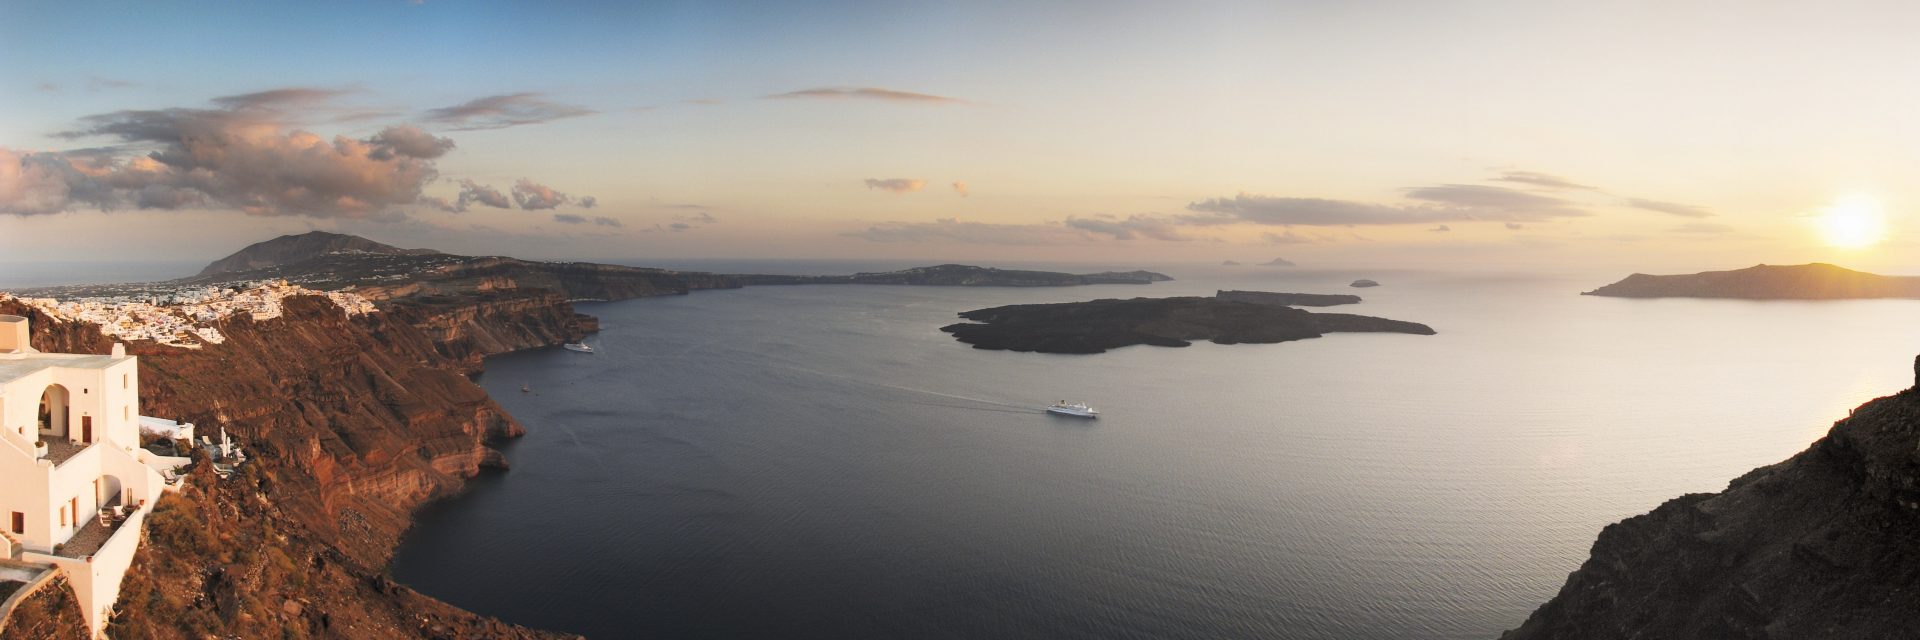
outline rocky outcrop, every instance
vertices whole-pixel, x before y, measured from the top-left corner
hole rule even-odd
[[[1100,353],[1110,349],[1139,344],[1175,347],[1189,346],[1192,340],[1208,340],[1218,344],[1273,343],[1313,338],[1332,332],[1391,332],[1430,335],[1435,331],[1423,324],[1356,315],[1314,313],[1290,307],[1197,297],[1110,299],[1071,303],[1014,305],[962,312],[960,317],[974,321],[941,327],[957,339],[983,349],[1075,354]]]
[[[1920,298],[1920,277],[1885,276],[1852,270],[1824,263],[1791,266],[1759,265],[1743,269],[1680,275],[1652,275],[1636,273],[1622,280],[1582,294],[1598,296],[1640,298],[1679,297],[1757,299],[1849,299],[1872,298]]]
[[[1920,608],[1920,465],[1920,392],[1911,389],[1861,405],[1801,454],[1734,479],[1722,493],[1679,496],[1652,511],[1603,528],[1588,558],[1555,596],[1504,638],[1509,640],[1607,638],[1877,638],[1915,637],[1914,615]]]
[[[389,312],[416,328],[435,344],[440,353],[458,363],[460,371],[479,372],[484,356],[577,341],[598,329],[598,319],[577,313],[561,293],[542,289],[526,290],[510,289],[496,291],[453,296],[413,296],[390,301],[386,306]]]

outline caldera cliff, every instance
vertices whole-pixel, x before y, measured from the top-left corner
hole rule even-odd
[[[1503,638],[1510,640],[1606,638],[1916,638],[1916,612],[1920,612],[1920,391],[1910,389],[1862,404],[1806,450],[1782,462],[1750,471],[1719,493],[1686,495],[1602,530],[1587,561],[1571,575],[1559,593]]]
[[[521,427],[465,375],[466,364],[443,354],[440,346],[404,314],[374,313],[351,318],[324,297],[288,297],[281,318],[256,322],[244,313],[218,323],[227,341],[192,351],[137,341],[127,346],[140,360],[142,414],[189,420],[211,435],[223,428],[246,446],[254,460],[231,478],[220,481],[203,460],[184,491],[163,498],[148,521],[148,536],[125,583],[109,632],[116,637],[544,637],[550,634],[506,625],[414,593],[388,579],[384,568],[414,509],[429,500],[451,495],[484,468],[505,466],[505,459],[488,443],[522,434]],[[16,301],[0,301],[0,312],[30,317],[35,347],[44,351],[105,353],[112,347],[93,324],[58,321]]]

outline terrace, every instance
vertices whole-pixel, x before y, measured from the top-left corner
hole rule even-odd
[[[58,466],[81,453],[90,445],[75,443],[64,438],[55,438],[39,441],[46,446],[47,452],[43,458]]]

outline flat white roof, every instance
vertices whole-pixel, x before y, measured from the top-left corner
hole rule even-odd
[[[5,384],[49,368],[104,369],[130,359],[135,356],[34,353],[36,354],[23,354],[0,355],[0,384]]]

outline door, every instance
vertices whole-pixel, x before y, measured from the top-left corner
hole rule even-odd
[[[82,416],[82,442],[88,444],[93,443],[92,430],[92,425],[91,416]]]
[[[21,512],[12,512],[11,531],[16,534],[24,535],[25,521],[25,514]]]

